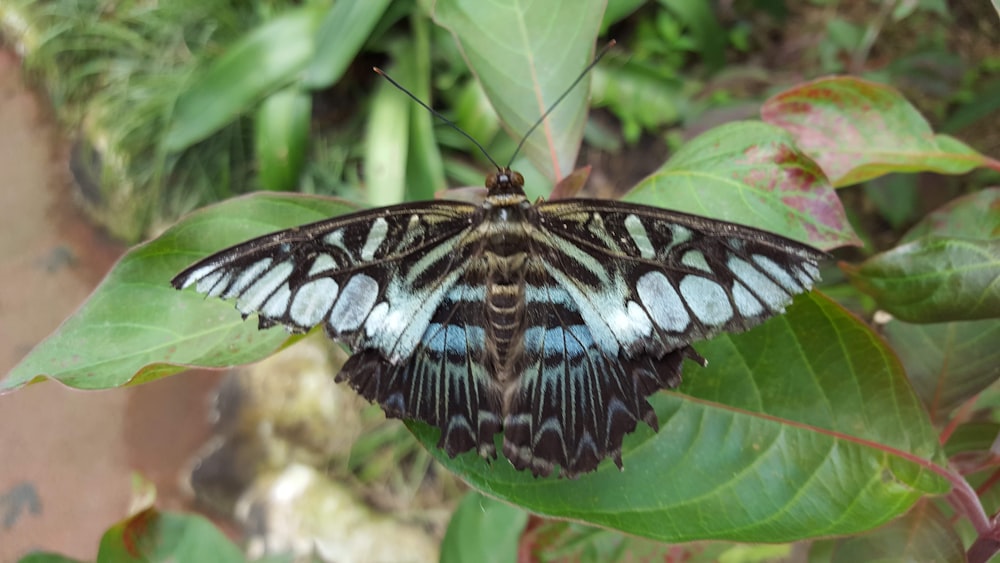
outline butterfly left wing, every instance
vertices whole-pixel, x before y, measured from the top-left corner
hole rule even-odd
[[[350,357],[337,376],[337,382],[346,381],[360,394],[370,401],[380,404],[388,417],[420,420],[441,429],[439,445],[451,457],[474,448],[482,457],[495,458],[494,437],[501,425],[500,387],[485,365],[486,340],[482,286],[471,286],[461,278],[448,292],[435,311],[411,356],[399,362],[391,362],[375,349],[360,350]]]
[[[461,273],[471,249],[460,243],[474,221],[476,206],[454,202],[424,202],[363,211],[265,235],[211,255],[178,274],[171,282],[178,289],[193,286],[206,295],[236,300],[236,307],[245,317],[257,312],[261,329],[278,324],[300,333],[321,324],[332,338],[349,342],[354,349],[374,348],[393,361],[409,356],[419,341],[438,302]]]

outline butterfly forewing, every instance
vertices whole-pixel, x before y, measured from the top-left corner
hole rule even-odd
[[[813,248],[773,234],[748,227],[661,209],[612,201],[580,199],[541,203],[538,208],[543,253],[563,286],[570,289],[595,337],[609,354],[622,349],[629,356],[642,351],[659,355],[720,333],[744,331],[783,311],[794,295],[809,290],[820,275],[816,263],[826,255]]]
[[[467,262],[468,245],[462,243],[476,206],[455,203],[447,205],[431,202],[423,204],[410,204],[352,214],[259,237],[206,258],[180,273],[172,282],[177,289],[193,285],[203,294],[236,299],[236,306],[244,316],[257,312],[261,328],[281,324],[298,333],[322,324],[330,336],[381,350],[388,357],[408,357],[426,327],[435,302],[440,302]]]

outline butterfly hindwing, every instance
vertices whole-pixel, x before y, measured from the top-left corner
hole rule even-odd
[[[236,306],[244,316],[257,312],[261,328],[280,324],[295,332],[305,331],[322,324],[331,337],[351,343],[356,348],[377,347],[388,357],[407,357],[425,330],[435,301],[440,301],[459,274],[466,259],[466,245],[458,244],[467,231],[476,206],[461,204],[441,205],[433,202],[389,207],[347,215],[259,237],[209,257],[181,272],[172,282],[177,289],[194,285],[201,294],[236,299]]]
[[[483,457],[495,457],[494,435],[501,429],[500,389],[485,364],[486,351],[485,322],[481,287],[477,288],[459,281],[448,292],[433,314],[411,356],[398,362],[389,361],[378,349],[364,349],[354,354],[346,363],[337,377],[337,381],[346,381],[364,397],[381,405],[389,417],[421,420],[442,430],[439,444],[451,457],[474,448]]]
[[[535,475],[547,475],[558,465],[563,476],[571,477],[594,470],[602,459],[610,457],[621,467],[621,447],[624,436],[633,431],[641,420],[656,430],[657,419],[646,397],[660,389],[674,387],[680,382],[680,366],[684,357],[698,358],[691,349],[685,348],[660,357],[644,354],[631,358],[620,355],[608,356],[595,340],[576,303],[559,282],[545,273],[526,279],[532,323],[523,336],[524,368],[518,383],[507,395],[504,423],[504,453],[518,469],[530,469]],[[539,259],[539,267],[528,270],[545,270]]]

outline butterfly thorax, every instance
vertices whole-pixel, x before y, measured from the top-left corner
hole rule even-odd
[[[526,271],[529,263],[530,231],[533,227],[535,211],[523,192],[523,178],[519,173],[504,169],[487,178],[486,185],[489,191],[483,204],[480,231],[483,241],[479,258],[473,268],[473,276],[480,278],[485,288],[484,321],[487,334],[486,361],[491,367],[490,371],[499,382],[506,383],[520,373],[521,344],[525,328],[524,290]]]

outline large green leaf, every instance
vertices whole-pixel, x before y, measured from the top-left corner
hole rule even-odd
[[[885,326],[885,335],[901,358],[907,374],[918,396],[922,399],[934,422],[945,422],[952,410],[979,393],[1000,378],[1000,322],[992,320],[927,324],[912,324],[894,320]]]
[[[451,460],[435,447],[438,431],[420,423],[407,424],[443,464],[461,475],[476,489],[544,515],[583,521],[663,541],[706,539],[779,542],[826,535],[849,534],[873,528],[906,511],[922,495],[946,493],[949,484],[936,473],[944,471],[935,433],[896,360],[883,341],[858,319],[819,294],[801,295],[787,313],[745,334],[725,336],[695,346],[710,363],[704,370],[689,363],[682,388],[652,397],[662,427],[657,434],[643,428],[625,439],[622,473],[609,462],[576,480],[535,479],[500,460],[489,464],[470,452]]]
[[[953,200],[929,214],[902,237],[902,242],[910,242],[925,236],[976,238],[986,240],[1000,239],[1000,187],[992,187]]]
[[[149,381],[184,370],[188,366],[219,367],[243,364],[259,360],[276,351],[289,337],[282,329],[259,331],[254,320],[244,322],[230,303],[204,297],[194,292],[178,292],[169,285],[170,278],[197,259],[228,246],[274,230],[291,227],[353,210],[351,206],[341,201],[316,197],[267,193],[233,199],[192,214],[152,242],[135,248],[121,259],[85,304],[46,340],[34,349],[0,381],[0,391],[13,389],[37,378],[50,377],[77,388],[102,389]]]
[[[992,188],[957,199],[930,214],[903,236],[905,244],[875,256],[858,266],[844,266],[844,270],[856,287],[875,298],[881,308],[906,321],[935,323],[951,320],[974,320],[1000,317],[1000,189]]]
[[[514,506],[485,497],[473,491],[466,494],[453,515],[442,543],[440,562],[445,563],[460,563],[474,561],[484,563],[502,563],[518,561],[518,544],[528,519],[528,514],[523,510]]]
[[[860,561],[884,563],[901,562],[965,563],[965,547],[951,522],[931,502],[921,502],[905,516],[873,532],[839,541],[830,563],[852,563]]]
[[[225,53],[202,73],[196,75],[196,82],[178,99],[170,127],[164,138],[164,146],[169,150],[181,150],[207,137],[246,111],[268,94],[288,85],[305,66],[314,52],[314,33],[327,9],[320,5],[308,5],[287,12],[263,25],[229,47]]]
[[[568,87],[590,61],[605,2],[601,0],[578,0],[570,1],[524,0],[517,2],[483,2],[479,0],[439,0],[435,5],[434,20],[453,34],[469,64],[497,112],[513,137],[520,138],[543,113]],[[573,171],[587,113],[587,86],[582,83],[568,95],[527,142],[524,149],[530,160],[553,183]],[[500,155],[498,159],[502,166],[511,155]]]
[[[708,131],[681,147],[663,167],[640,183],[623,199],[637,203],[659,206],[762,228],[826,249],[847,244],[858,244],[858,240],[848,222],[840,200],[816,164],[796,148],[790,135],[779,128],[759,122],[734,122]]]
[[[244,563],[246,559],[242,552],[217,528],[202,516],[190,514],[178,514],[147,509],[117,524],[108,530],[101,540],[97,560],[117,563],[134,562],[183,561],[211,561],[215,563]]]
[[[948,135],[935,135],[927,121],[900,93],[891,87],[853,77],[833,77],[820,79],[794,87],[774,96],[761,107],[761,115],[765,121],[784,128],[795,135],[796,143],[820,165],[835,186],[851,185],[892,172],[930,171],[949,174],[960,174],[986,164],[1000,169],[1000,162],[988,158]]]
[[[316,33],[316,47],[314,56],[304,72],[303,83],[308,88],[317,90],[326,88],[337,82],[354,59],[388,7],[390,0],[337,0],[326,14]]]
[[[365,174],[367,203],[373,206],[382,206],[402,202],[406,192],[406,165],[408,160],[411,119],[411,112],[416,109],[412,101],[384,79],[376,88],[369,110],[369,115],[366,126],[363,157]],[[389,68],[396,79],[406,82],[415,69],[405,66]],[[400,73],[394,72],[399,67]]]
[[[1000,239],[988,240],[959,238],[924,237],[915,241],[877,255],[858,266],[843,266],[852,283],[862,291],[874,297],[881,308],[903,320],[911,322],[935,322],[1000,318]]]
[[[265,190],[284,191],[296,188],[306,158],[311,122],[312,99],[310,94],[302,91],[295,85],[269,96],[258,109],[254,126],[255,148],[258,164],[258,176],[260,184]]]

